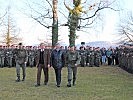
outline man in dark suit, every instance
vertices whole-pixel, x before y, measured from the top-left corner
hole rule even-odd
[[[60,49],[60,45],[61,44],[57,43],[56,42],[55,47],[53,50],[51,54],[51,66],[54,68],[56,77],[56,84],[57,82],[56,86],[59,87],[60,87],[61,81],[61,71],[63,66],[64,68],[65,63],[65,59],[64,52]]]
[[[44,76],[45,79],[44,80],[44,85],[47,85],[49,76],[48,71],[48,67],[50,67],[50,50],[45,48],[45,44],[43,43],[40,44],[40,49],[38,49],[36,59],[37,66],[36,64],[37,68],[37,84],[35,85],[36,87],[40,86],[41,72],[43,68]]]

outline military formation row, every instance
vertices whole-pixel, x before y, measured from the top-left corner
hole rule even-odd
[[[120,54],[119,52],[119,67],[120,67],[128,71],[129,72],[133,73],[133,48],[125,47],[124,47],[120,49],[119,50]]]
[[[0,47],[0,67],[15,67],[16,65],[16,53],[18,49],[19,48],[4,48]],[[33,48],[35,49],[28,48],[30,49],[26,49],[28,58],[27,66],[33,67],[34,65],[35,67],[35,58],[36,50],[38,49]]]
[[[87,66],[91,67],[96,66],[98,67],[103,64],[104,66],[105,64],[112,65],[118,65],[119,63],[118,59],[118,55],[119,51],[117,47],[117,49],[110,48],[107,50],[104,48],[96,48],[90,47],[86,46],[88,47],[81,46],[80,49],[81,50],[77,50],[81,56],[80,66],[84,67]],[[5,66],[11,67],[16,66],[16,53],[18,49],[16,48],[9,48],[3,49],[5,48],[0,48],[0,67],[7,67]],[[27,53],[27,60],[28,58],[26,66],[34,67],[36,64],[36,54],[38,49],[36,48],[28,48],[30,49],[25,49]],[[63,52],[64,50],[65,55],[69,49],[70,48],[66,49],[63,49],[62,47]]]

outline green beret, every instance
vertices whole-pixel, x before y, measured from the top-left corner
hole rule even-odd
[[[71,44],[73,45],[68,46],[71,47],[75,47],[75,45]]]

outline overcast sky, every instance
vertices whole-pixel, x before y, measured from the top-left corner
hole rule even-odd
[[[26,45],[38,44],[39,43],[44,40],[47,41],[50,39],[51,33],[51,29],[47,29],[42,26],[34,21],[24,14],[24,12],[26,13],[30,11],[30,9],[27,9],[26,2],[29,1],[30,2],[30,0],[5,0],[0,0],[0,17],[6,10],[8,5],[10,4],[12,17],[16,24],[19,29],[20,27],[20,35],[23,39],[23,43]],[[102,22],[98,22],[100,23],[98,27],[96,28],[89,29],[85,29],[86,32],[80,31],[77,32],[77,35],[80,37],[76,40],[76,44],[78,44],[83,41],[85,42],[96,41],[114,41],[114,40],[116,37],[116,31],[120,16],[120,13],[109,10],[110,11],[106,10],[102,13],[104,16]],[[69,41],[68,37],[69,31],[67,27],[63,27],[59,28],[59,33],[60,37],[59,38],[63,43],[68,45],[69,43]],[[122,11],[133,10],[133,0],[118,0],[121,2],[117,2],[119,6],[124,10]],[[59,8],[62,8],[66,15],[68,14],[67,10],[64,8],[63,8],[63,0],[59,0],[58,0],[60,5],[59,4]],[[62,14],[60,17],[59,15],[59,20],[61,20],[65,22],[67,21],[65,18],[64,19]],[[69,4],[71,3],[69,2],[73,0],[68,0],[66,1],[70,1],[66,3]],[[38,0],[31,0],[31,1],[40,1]],[[98,1],[99,0],[95,0],[93,1]],[[93,4],[93,2],[92,3],[88,2],[91,4]],[[89,1],[91,1],[90,0],[86,0]],[[43,0],[39,0],[41,1]],[[60,6],[61,4],[62,6]],[[94,0],[91,0],[92,1]]]

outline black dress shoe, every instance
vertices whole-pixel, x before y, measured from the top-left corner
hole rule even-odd
[[[41,86],[40,85],[40,84],[36,84],[35,87]]]

